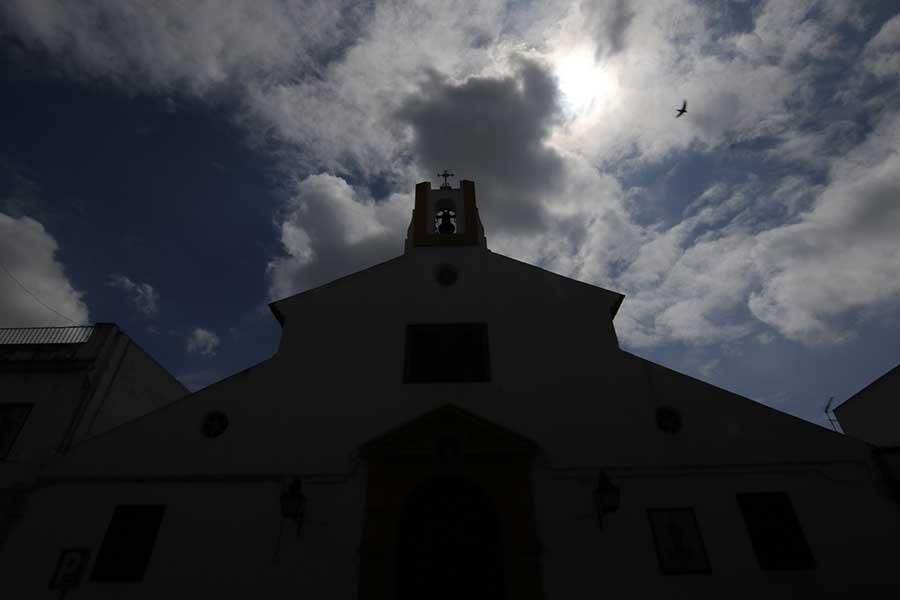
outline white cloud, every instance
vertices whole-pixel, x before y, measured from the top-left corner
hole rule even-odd
[[[200,94],[219,85],[230,85],[242,101],[238,118],[257,141],[275,143],[285,158],[309,173],[323,170],[335,174],[387,174],[395,184],[408,175],[409,131],[396,121],[395,112],[407,99],[426,91],[431,71],[458,83],[474,76],[505,76],[514,71],[514,56],[528,56],[557,63],[582,50],[598,57],[597,71],[583,74],[602,82],[594,110],[573,120],[556,138],[559,144],[601,162],[630,157],[636,149],[644,162],[699,144],[706,148],[763,134],[783,135],[790,117],[785,103],[801,100],[810,78],[809,54],[828,59],[839,51],[831,28],[837,19],[853,24],[858,16],[840,3],[825,3],[822,20],[809,19],[809,2],[767,2],[759,11],[754,30],[717,40],[710,25],[717,16],[713,6],[668,2],[638,3],[553,2],[524,7],[499,2],[376,3],[371,13],[330,2],[106,2],[98,0],[73,7],[40,0],[7,3],[12,31],[32,43],[53,51],[77,72],[114,80],[127,88]],[[690,98],[689,116],[673,124],[672,111],[682,98]]]
[[[753,266],[749,258],[754,245],[752,235],[742,231],[717,230],[715,226],[737,217],[744,207],[729,206],[715,189],[703,196],[715,205],[706,207],[667,230],[648,234],[648,240],[639,249],[634,259],[613,284],[628,296],[617,318],[617,328],[626,344],[644,347],[679,341],[694,343],[718,343],[744,336],[751,330],[745,319],[738,316],[753,282]],[[742,194],[737,190],[731,198],[741,198]]]
[[[833,70],[865,72],[882,83],[900,75],[897,59],[898,16],[883,24],[856,59],[839,32],[865,29],[866,17],[854,2],[769,1],[754,8],[749,28],[722,28],[723,4],[679,2],[403,3],[375,3],[370,13],[331,3],[231,2],[88,2],[75,7],[38,0],[6,3],[3,8],[16,35],[65,59],[72,74],[115,81],[126,89],[204,95],[226,86],[239,98],[237,119],[253,140],[276,153],[292,194],[275,220],[282,252],[268,263],[271,297],[284,297],[399,254],[410,215],[412,183],[445,166],[475,182],[491,248],[552,270],[627,293],[616,324],[625,343],[645,347],[671,343],[717,344],[748,337],[767,340],[771,330],[804,343],[836,342],[848,336],[840,319],[862,307],[874,312],[897,301],[897,157],[898,119],[886,101],[862,119],[872,100],[834,92]],[[680,191],[655,196],[625,177],[685,156],[702,156],[721,165],[742,145],[750,149],[734,169],[749,171],[743,180],[698,174],[707,191],[695,199]],[[539,70],[523,76],[522,57],[537,65],[586,65],[562,84],[579,88],[577,110],[554,111],[556,97],[543,86]],[[373,175],[383,176],[394,193],[375,202],[363,185]],[[669,211],[676,223],[648,222],[640,216],[671,204],[688,208]],[[824,113],[821,101],[843,96],[846,110]],[[675,122],[674,108],[687,98],[689,114]],[[787,174],[780,167],[795,163],[816,171]],[[485,136],[487,122],[498,124],[500,136]],[[493,161],[472,158],[489,146]]]
[[[733,188],[714,186],[692,205],[677,225],[651,235],[627,269],[615,282],[629,296],[618,316],[619,329],[628,344],[650,346],[677,341],[708,343],[737,339],[758,331],[763,323],[772,327],[787,338],[809,344],[837,343],[852,335],[842,319],[855,310],[866,309],[869,316],[883,312],[900,301],[900,187],[900,154],[891,148],[900,134],[900,111],[880,122],[869,138],[842,158],[833,159],[829,181],[825,186],[805,185],[790,177],[769,190],[754,184]]]
[[[187,339],[186,348],[188,353],[198,353],[203,356],[214,356],[220,343],[219,337],[211,331],[198,327],[193,330],[191,334]]]
[[[377,204],[363,191],[354,189],[341,178],[325,174],[310,176],[296,183],[294,191],[280,223],[282,255],[273,259],[268,266],[271,279],[270,297],[277,299],[326,283],[337,276],[347,274],[401,254],[403,250],[403,236],[411,215],[412,199],[410,194],[395,195]]]
[[[698,371],[707,379],[711,379],[716,370],[719,366],[721,362],[721,359],[716,358],[703,363],[698,367]]]
[[[610,168],[625,160],[643,165],[689,150],[713,151],[737,142],[768,136],[791,138],[795,133],[798,113],[809,109],[811,83],[821,68],[819,60],[846,59],[833,31],[833,19],[841,18],[838,10],[832,19],[810,19],[808,2],[766,2],[758,11],[752,31],[723,33],[712,26],[721,18],[714,6],[708,3],[654,2],[635,4],[620,52],[600,58],[595,68],[605,75],[598,80],[597,99],[590,110],[572,118],[566,129],[559,132],[555,142],[577,151]],[[585,22],[583,10],[571,10],[548,34],[551,54],[563,57],[574,48],[586,45],[601,49],[606,42],[588,37],[594,30]],[[673,117],[683,98],[688,100],[688,114],[676,122]]]
[[[634,224],[629,215],[624,194],[618,182],[611,176],[599,173],[591,164],[578,155],[560,151],[557,155],[561,164],[560,185],[541,194],[541,201],[546,209],[540,231],[533,234],[523,235],[504,224],[502,213],[491,221],[485,220],[489,246],[495,250],[564,275],[610,287],[616,265],[626,264],[645,240],[646,234],[642,228]],[[481,206],[492,202],[490,196],[482,196]]]
[[[749,307],[758,318],[774,326],[787,337],[810,343],[841,341],[850,333],[839,327],[835,320],[854,309],[883,307],[900,299],[900,156],[894,147],[900,136],[900,111],[881,122],[867,140],[846,156],[835,160],[831,172],[831,181],[817,199],[814,207],[797,222],[772,229],[759,236],[755,259],[762,276],[762,288],[751,296]]]
[[[57,260],[58,243],[39,222],[26,216],[14,219],[0,212],[0,263],[4,267],[0,277],[0,327],[62,326],[89,323],[88,308],[82,300],[83,293],[74,288],[66,275],[64,265]]]
[[[863,53],[863,63],[868,71],[880,79],[886,79],[900,75],[900,15],[896,15],[882,25],[880,30],[867,44]]]
[[[126,276],[118,274],[111,276],[109,285],[129,293],[133,294],[132,299],[137,309],[146,316],[151,316],[157,313],[160,294],[148,283],[135,282]]]
[[[768,325],[791,339],[812,343],[841,339],[834,317],[869,303],[882,304],[893,299],[891,284],[865,285],[866,292],[833,293],[832,285],[854,285],[849,277],[879,279],[890,272],[891,249],[865,236],[854,241],[862,254],[852,270],[830,253],[801,256],[791,244],[822,243],[830,235],[810,224],[826,205],[833,204],[848,176],[835,167],[827,188],[799,175],[735,186],[714,186],[686,210],[680,222],[669,228],[636,225],[626,195],[614,177],[598,174],[592,163],[612,164],[634,155],[647,164],[680,150],[711,149],[725,143],[768,136],[782,140],[776,155],[829,167],[836,157],[852,149],[852,123],[836,123],[823,133],[808,136],[799,128],[814,101],[806,89],[818,74],[808,56],[846,58],[829,29],[838,18],[857,26],[856,16],[829,4],[825,20],[808,19],[809,8],[769,3],[762,8],[750,34],[736,34],[722,42],[726,51],[713,55],[702,49],[713,41],[706,22],[710,16],[700,8],[654,2],[629,17],[626,35],[602,53],[614,88],[593,113],[576,118],[547,139],[535,138],[558,163],[559,182],[543,190],[533,187],[539,205],[540,229],[523,236],[509,228],[522,204],[497,209],[516,179],[514,171],[496,181],[496,170],[475,177],[491,248],[567,275],[624,291],[628,296],[617,323],[626,344],[651,346],[681,341],[696,344],[721,343],[751,335],[764,335]],[[348,203],[358,193],[345,186],[341,194],[332,186],[316,215],[301,205],[282,226],[282,240],[292,259],[272,261],[273,289],[287,290],[284,281],[315,273],[318,284],[349,271],[350,252],[372,264],[394,252],[371,252],[355,240],[399,240],[409,214],[396,216],[394,228],[374,233],[364,227],[377,225],[381,207],[361,199]],[[453,148],[481,148],[476,132],[468,134],[455,125],[442,135],[438,124],[420,142],[420,153],[453,156]],[[531,52],[534,57],[583,43],[579,35],[597,34],[578,21],[582,13],[571,10],[558,28],[550,28],[545,47]],[[670,95],[657,92],[665,88],[694,99],[690,120],[674,125]],[[333,68],[358,74],[362,49],[378,42],[373,37]],[[434,62],[459,75],[477,67],[476,61],[448,66],[446,59]],[[312,240],[318,226],[330,240],[346,240],[330,249]],[[279,105],[291,114],[306,102],[303,93]],[[459,82],[442,83],[435,78],[416,96],[424,103],[438,86]],[[368,154],[370,160],[390,164],[392,148]],[[850,173],[863,188],[876,171]],[[891,152],[886,146],[867,154],[869,161],[883,158]],[[372,103],[368,87],[345,83]],[[384,139],[386,133],[372,130],[360,138]],[[398,75],[389,68],[378,76],[389,82]],[[344,123],[338,114],[326,122],[330,128]],[[337,147],[359,148],[356,141],[340,141]],[[345,80],[331,80],[337,97]],[[841,221],[848,234],[855,228],[852,219]],[[349,235],[362,226],[365,236]],[[508,70],[493,73],[499,78],[510,74]],[[417,123],[414,132],[422,133],[426,127]],[[315,110],[301,118],[312,121]],[[641,44],[628,45],[631,36]]]
[[[395,113],[408,98],[416,96],[428,82],[430,73],[437,73],[456,81],[491,70],[505,72],[510,52],[500,39],[504,23],[505,3],[498,0],[483,2],[375,3],[374,11],[366,22],[361,24],[358,38],[341,59],[326,66],[318,78],[253,87],[248,93],[246,123],[250,129],[293,148],[290,160],[312,172],[323,170],[341,176],[353,173],[366,175],[383,174],[395,180],[405,178],[410,132],[396,120]]]
[[[227,86],[295,77],[298,71],[317,69],[316,55],[341,45],[347,35],[354,33],[347,2],[283,2],[276,0],[196,0],[189,2],[174,0],[87,0],[73,4],[44,0],[10,0],[0,5],[0,13],[5,14],[9,29],[28,44],[49,50],[75,76],[90,79],[107,79],[134,91],[166,92],[183,90],[195,94],[204,94]]]

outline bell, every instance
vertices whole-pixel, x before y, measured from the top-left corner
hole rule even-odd
[[[437,231],[441,234],[451,234],[455,233],[455,226],[452,221],[452,214],[450,210],[445,210],[439,215],[440,219],[440,223]]]

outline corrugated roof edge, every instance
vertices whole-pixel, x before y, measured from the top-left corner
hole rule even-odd
[[[0,345],[27,345],[50,344],[65,344],[84,343],[89,339],[94,329],[94,325],[89,326],[43,327],[17,328],[0,328]]]

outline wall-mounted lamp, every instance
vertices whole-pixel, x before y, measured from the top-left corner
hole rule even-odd
[[[298,526],[297,531],[299,536],[303,523],[306,509],[307,499],[302,492],[302,480],[298,477],[294,477],[290,484],[283,487],[280,498],[282,518],[295,520]]]
[[[598,475],[598,481],[597,486],[593,493],[595,505],[597,511],[598,523],[602,530],[602,525],[603,517],[607,514],[617,511],[620,505],[620,489],[611,482],[605,472],[601,471]]]

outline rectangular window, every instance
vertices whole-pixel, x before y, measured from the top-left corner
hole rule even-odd
[[[661,571],[665,574],[707,573],[711,571],[706,551],[694,512],[692,508],[672,508],[670,509],[649,509],[648,513]]]
[[[482,382],[490,380],[490,370],[487,325],[483,323],[452,323],[450,324],[412,324],[407,326],[404,381],[408,383],[447,382]]]
[[[165,509],[165,505],[121,505],[116,508],[102,543],[91,577],[92,581],[140,581],[143,577],[150,559],[160,525]]]
[[[0,405],[0,459],[6,458],[18,436],[26,420],[32,409],[33,404],[19,403],[5,403]]]
[[[787,494],[782,492],[739,494],[737,497],[760,568],[764,570],[797,570],[814,568],[813,556],[802,531],[792,504]]]

